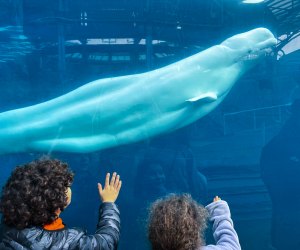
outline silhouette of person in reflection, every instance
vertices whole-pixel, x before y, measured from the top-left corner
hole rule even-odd
[[[189,193],[199,202],[206,202],[207,188],[207,182],[206,178],[199,170],[197,165],[196,165],[193,151],[190,145],[190,138],[189,133],[190,129],[188,127],[179,130],[175,132],[152,140],[146,153],[146,157],[160,159],[166,178],[166,187],[169,193]]]
[[[132,217],[131,224],[132,225],[130,234],[134,237],[133,241],[134,245],[132,249],[149,249],[146,234],[146,226],[147,222],[148,206],[155,200],[167,194],[166,183],[166,179],[162,163],[161,161],[155,158],[145,158],[138,164],[137,168],[137,172],[135,180],[133,194],[134,192],[134,200],[139,200],[133,208],[132,207],[131,213]]]
[[[143,148],[139,155],[141,159],[138,164],[134,191],[134,197],[140,201],[136,204],[133,221],[137,224],[131,233],[136,236],[134,240],[135,245],[135,249],[145,249],[149,248],[146,236],[146,220],[148,212],[148,208],[151,203],[157,199],[163,197],[169,193],[190,193],[199,202],[206,202],[207,184],[206,178],[197,168],[194,160],[194,156],[191,148],[189,144],[188,127],[171,134],[162,136],[151,141],[148,147]]]
[[[159,197],[166,195],[167,191],[166,186],[166,179],[162,164],[159,160],[155,159],[146,159],[139,164],[137,171],[134,190],[134,196],[146,202],[151,202]]]
[[[99,161],[96,153],[92,154],[71,154],[68,160],[73,167],[73,169],[76,174],[76,178],[73,185],[74,194],[73,197],[73,206],[70,210],[69,214],[73,213],[77,215],[80,214],[77,218],[77,226],[86,228],[90,233],[94,228],[94,222],[98,216],[98,209],[92,204],[97,204],[97,191],[94,186],[97,181],[100,177],[98,173],[99,171],[95,170],[99,165]],[[89,200],[84,198],[89,197]],[[86,202],[82,202],[83,199]]]
[[[298,99],[291,105],[291,115],[278,134],[263,148],[260,161],[262,178],[269,192],[272,203],[272,226],[271,231],[272,245],[277,250],[296,249],[300,249],[300,231],[299,227],[300,221],[300,184],[299,180],[300,172],[300,99]]]

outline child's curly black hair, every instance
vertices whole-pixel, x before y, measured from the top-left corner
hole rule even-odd
[[[56,212],[59,207],[62,211],[67,203],[66,189],[72,184],[74,175],[69,168],[67,164],[55,159],[48,159],[44,158],[42,159],[36,160],[24,165],[18,166],[16,168],[12,173],[4,187],[3,186],[0,202],[0,211],[3,215],[3,221],[6,225],[20,229],[32,226],[41,226],[53,222],[57,217]]]
[[[207,221],[208,214],[205,208],[192,199],[190,195],[186,194],[178,195],[173,194],[161,199],[160,199],[153,203],[150,209],[148,232],[148,237],[151,243],[153,250],[187,250],[196,249],[204,244],[203,234],[207,226],[206,219]]]

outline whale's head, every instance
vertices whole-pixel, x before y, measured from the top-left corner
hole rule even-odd
[[[258,59],[263,58],[267,53],[272,51],[272,47],[275,46],[277,41],[272,33],[267,28],[258,28],[234,36],[227,39],[218,46],[206,51],[201,58],[204,65],[199,71],[204,67],[204,71],[196,77],[191,79],[191,88],[188,89],[188,98],[184,99],[189,103],[198,103],[202,105],[192,106],[198,108],[196,116],[200,117],[214,109],[226,96],[237,81],[242,75],[259,61]]]
[[[219,60],[218,63],[223,67],[218,71],[218,75],[222,75],[222,78],[213,78],[214,81],[209,85],[214,89],[210,91],[215,93],[218,99],[223,96],[227,94],[238,79],[248,70],[256,65],[259,60],[263,58],[272,51],[273,47],[277,44],[277,40],[274,36],[268,29],[264,28],[257,28],[247,32],[235,35],[227,39],[219,45],[225,53],[223,59],[223,65]]]
[[[222,43],[221,42],[221,46],[227,47],[229,50],[235,54],[235,62],[243,62],[249,64],[256,61],[263,56],[271,52],[273,47],[276,45],[277,41],[273,34],[269,30],[265,28],[257,28],[247,32],[239,34],[229,38]]]

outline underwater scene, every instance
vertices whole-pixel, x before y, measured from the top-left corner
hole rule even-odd
[[[51,0],[0,0],[0,184],[4,198],[4,187],[12,189],[20,205],[29,202],[18,196],[19,187],[5,185],[16,167],[38,159],[58,159],[67,163],[75,175],[66,187],[72,189],[72,200],[68,201],[68,207],[60,207],[62,220],[67,228],[82,228],[87,235],[95,235],[102,196],[96,183],[104,184],[106,174],[116,172],[122,181],[122,188],[116,201],[120,214],[121,225],[118,249],[174,249],[205,249],[206,244],[216,245],[223,249],[264,250],[300,250],[300,114],[300,1],[294,0]],[[184,209],[166,211],[175,217],[165,244],[158,247],[160,238],[151,234],[162,235],[168,224],[168,214],[162,209],[156,218],[151,205],[153,201],[171,195],[189,194],[195,201],[208,209],[202,231],[193,230],[191,225],[197,220],[197,214],[187,211],[193,223],[185,222],[183,234],[177,227]],[[115,249],[111,247],[98,248],[94,245],[82,247],[44,246],[23,239],[27,246],[17,241],[12,244],[5,237],[5,229],[0,229],[0,249]],[[211,216],[210,208],[219,202],[229,205],[227,217],[220,223],[229,223],[229,232],[217,232],[218,223]],[[0,206],[1,225],[11,226],[5,217],[8,202]],[[230,246],[231,239],[221,242],[222,234],[233,235],[235,247]],[[11,208],[9,212],[18,218],[23,216],[17,208]],[[193,245],[184,247],[174,241],[194,241]],[[149,213],[153,215],[157,225],[149,224]],[[25,229],[37,224],[30,219]],[[157,224],[165,222],[161,228]]]

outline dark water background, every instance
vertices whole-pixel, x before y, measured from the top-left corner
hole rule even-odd
[[[277,61],[275,56],[269,56],[239,80],[223,103],[207,116],[187,127],[170,134],[135,144],[88,154],[51,153],[52,155],[68,162],[76,174],[73,189],[72,205],[63,213],[63,219],[68,226],[84,227],[92,234],[96,225],[98,206],[100,202],[97,189],[97,182],[103,182],[106,172],[118,171],[124,183],[118,202],[122,216],[122,230],[120,249],[147,249],[146,230],[147,207],[150,202],[170,192],[187,192],[204,205],[208,204],[216,194],[229,202],[234,222],[241,241],[242,249],[249,250],[271,249],[271,234],[278,249],[299,250],[300,222],[300,138],[299,72],[299,50]],[[0,112],[40,103],[68,92],[92,80],[147,71],[171,63],[216,44],[232,35],[262,26],[276,32],[274,24],[262,5],[244,7],[235,1],[225,4],[227,13],[221,23],[217,6],[208,4],[216,1],[186,1],[185,9],[166,1],[115,1],[111,4],[107,1],[71,1],[17,1],[0,1]],[[173,40],[161,49],[129,46],[124,49],[117,45],[94,47],[84,44],[86,38],[131,37],[148,38],[151,34],[155,39],[167,40],[166,32]],[[35,159],[43,154],[31,153],[0,155],[0,185],[2,186],[15,166]],[[68,40],[80,40],[83,46],[63,46]],[[177,20],[203,24],[184,27],[184,23]],[[160,20],[167,10],[175,15]],[[146,60],[147,56],[154,50],[156,56]],[[194,15],[183,12],[195,10]],[[208,232],[207,241],[212,242]]]

